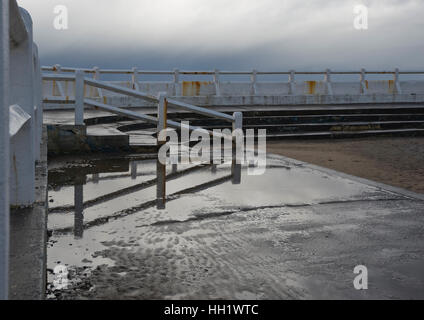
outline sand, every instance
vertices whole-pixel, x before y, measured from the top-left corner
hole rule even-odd
[[[298,141],[290,141],[268,142],[267,151],[339,171],[349,174],[402,188],[419,193],[424,193],[424,137],[396,137],[384,138],[380,137],[378,138],[371,138],[340,140]]]

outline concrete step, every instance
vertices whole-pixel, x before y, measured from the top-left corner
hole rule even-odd
[[[320,139],[332,139],[353,138],[357,138],[377,136],[404,136],[402,137],[411,136],[424,136],[424,129],[406,129],[384,130],[366,130],[354,132],[337,132],[333,131],[319,132],[293,133],[287,134],[267,134],[267,141],[276,140],[297,140]]]
[[[282,124],[270,124],[248,125],[244,125],[243,129],[253,129],[257,130],[261,129],[265,129],[269,132],[281,132],[285,133],[296,132],[304,132],[335,131],[350,131],[373,130],[389,130],[396,129],[419,128],[424,128],[424,121],[380,121],[378,122],[341,122],[319,123]],[[226,125],[224,126],[202,126],[203,128],[211,130],[226,128],[230,128],[230,126]]]
[[[412,104],[408,104],[404,105],[375,105],[371,106],[367,105],[321,106],[293,106],[276,108],[272,110],[268,110],[260,107],[250,108],[247,110],[242,110],[244,117],[286,116],[315,115],[325,115],[370,114],[407,114],[424,113],[424,105]],[[207,117],[198,115],[198,114],[187,112],[169,112],[169,118],[195,118],[200,119],[202,118],[207,119]],[[232,114],[232,110],[231,112],[222,111],[225,113]]]
[[[366,122],[373,121],[371,122],[394,121],[424,121],[424,114],[386,114],[364,115],[360,114],[356,115],[345,114],[341,115],[335,115],[330,114],[326,115],[292,116],[275,116],[253,117],[243,117],[243,125],[250,125],[273,124],[279,125],[286,124],[309,123],[352,122]],[[189,121],[192,126],[219,126],[227,122],[217,119],[206,119],[186,118],[184,119],[173,119],[177,121]]]

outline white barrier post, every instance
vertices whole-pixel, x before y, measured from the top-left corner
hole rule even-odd
[[[251,76],[251,95],[256,95],[257,93],[257,71],[255,70],[253,70]]]
[[[100,71],[99,67],[94,67],[93,70],[94,71],[93,75],[93,79],[98,80],[100,80]],[[98,97],[103,98],[103,94],[101,89],[99,88],[95,88],[95,89],[97,92]],[[95,98],[95,93],[94,96]]]
[[[327,69],[325,73],[326,92],[327,95],[333,95],[333,91],[331,81],[331,73],[330,69]]]
[[[57,86],[59,96],[62,97],[64,97],[65,96],[64,91],[62,85],[63,84],[59,81],[53,81],[53,96],[55,96],[56,95],[55,88]],[[56,74],[60,74],[61,72],[61,65],[56,64],[53,68],[54,68],[54,73]]]
[[[360,79],[361,90],[361,94],[367,94],[366,77],[366,71],[363,67],[361,70]]]
[[[20,14],[26,30],[26,37],[10,48],[10,70],[13,70],[10,75],[11,86],[9,103],[19,105],[22,110],[25,111],[30,118],[27,122],[11,140],[10,151],[10,156],[11,160],[10,167],[10,204],[17,206],[29,206],[33,204],[35,200],[35,166],[36,154],[35,149],[40,147],[34,145],[35,127],[34,96],[34,68],[33,49],[32,20],[28,12],[23,9],[19,9],[14,15]]]
[[[76,76],[75,81],[76,81],[75,92],[75,125],[84,125],[84,79],[85,75],[84,71],[80,70],[77,70],[75,76]]]
[[[9,262],[9,172],[9,100],[8,96],[9,92],[9,43],[10,39],[9,34],[9,0],[0,0],[0,300],[6,300],[8,297],[8,284]]]
[[[214,73],[214,77],[215,91],[216,96],[221,96],[220,83],[220,73],[218,69],[215,69]]]
[[[182,94],[179,81],[180,83],[179,77],[180,79],[180,74],[178,69],[174,69],[174,96],[182,96]]]
[[[157,131],[157,145],[158,149],[157,170],[157,209],[165,209],[166,193],[166,159],[159,159],[159,149],[167,142],[159,139],[159,134],[162,130],[166,130],[167,126],[167,106],[166,93],[160,92],[158,97],[159,101],[158,106],[158,111],[157,118],[158,116]]]
[[[138,82],[138,70],[135,66],[133,69],[132,67],[132,74],[131,79],[132,89],[135,90],[140,91],[139,85]]]
[[[395,91],[396,94],[401,94],[402,92],[401,85],[400,87],[399,74],[399,69],[397,68],[396,67],[394,75]]]
[[[289,93],[290,95],[294,95],[296,94],[295,79],[295,71],[293,70],[291,70],[289,76]]]

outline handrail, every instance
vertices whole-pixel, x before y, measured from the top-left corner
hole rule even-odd
[[[49,74],[43,74],[42,76],[43,80],[48,81],[75,81],[75,75],[71,75],[67,76],[68,75]]]
[[[106,83],[101,81],[88,78],[84,78],[84,82],[88,85],[103,89],[117,93],[126,95],[156,103],[159,102],[158,98],[152,96],[142,92],[131,89],[125,88],[121,86],[114,85]]]
[[[120,86],[107,83],[98,80],[82,77],[82,81],[87,85],[125,95],[145,100],[150,102],[159,103],[160,99],[137,90],[127,88]],[[114,113],[149,122],[149,123],[158,124],[158,119],[153,117],[124,109],[112,106],[90,99],[84,98],[84,104],[94,107],[103,109]],[[227,114],[192,105],[175,100],[166,98],[168,104],[177,107],[210,117],[222,119],[229,122],[234,123],[236,120],[235,116],[231,116]],[[189,126],[186,128],[185,125],[179,123],[171,120],[167,120],[167,124],[171,127],[178,128],[185,128],[191,130],[204,130],[209,133],[209,135],[227,139],[228,138],[225,134],[220,134],[198,127]],[[54,74],[43,74],[43,80],[58,81],[77,81],[78,75],[70,76]],[[77,119],[83,119],[82,115],[83,111],[76,108]],[[73,100],[66,97],[66,102],[69,103],[76,102],[77,99]],[[53,100],[49,100],[57,103],[61,101],[60,99],[55,99]]]
[[[167,99],[169,105],[175,106],[190,111],[203,115],[210,116],[224,120],[230,122],[234,122],[235,118],[234,117],[227,114],[199,107],[186,103],[178,101],[174,99]]]
[[[90,99],[84,99],[84,104],[90,106],[101,109],[120,115],[125,116],[132,119],[145,121],[149,123],[157,125],[158,123],[158,119],[154,117],[143,114],[125,109],[120,108],[112,106]],[[191,131],[198,130],[202,130],[207,133],[211,136],[214,136],[219,138],[230,139],[234,138],[221,133],[211,131],[200,127],[194,126],[185,125],[185,124],[170,120],[167,120],[167,126],[173,128],[178,129],[182,128]]]
[[[84,104],[90,106],[94,106],[92,107],[103,109],[107,111],[111,112],[115,114],[126,116],[133,119],[138,120],[142,120],[152,124],[156,125],[158,121],[157,118],[140,113],[120,108],[104,104],[94,100],[88,99],[84,99]]]
[[[327,73],[327,71],[257,71],[221,71],[217,70],[211,71],[199,71],[181,70],[167,71],[159,70],[157,71],[147,70],[119,69],[98,69],[99,74],[133,74],[135,73],[139,75],[174,75],[176,71],[181,75],[213,75],[217,74],[222,75],[251,75],[255,73],[258,75],[289,75],[293,72],[298,75],[323,75]],[[396,70],[365,70],[354,71],[356,70],[339,70],[331,71],[331,74],[348,75],[361,75],[362,73],[369,74],[396,74]],[[80,70],[86,73],[95,73],[97,68],[84,68],[60,67],[60,71],[66,73],[70,72],[73,73]],[[407,70],[403,71],[399,70],[398,74],[424,74],[424,71]],[[58,71],[58,66],[43,66],[41,71]]]

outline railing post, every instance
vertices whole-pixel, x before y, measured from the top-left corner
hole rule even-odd
[[[293,70],[291,70],[289,76],[289,94],[291,95],[295,95],[296,93],[295,76],[295,71]]]
[[[361,94],[367,94],[366,76],[366,71],[363,67],[361,70],[360,79],[361,90]]]
[[[75,79],[76,83],[75,90],[75,125],[84,125],[84,79],[85,75],[84,71],[80,70],[77,70],[75,74]]]
[[[243,114],[240,112],[236,112],[232,114],[234,118],[233,126],[233,130],[232,157],[232,184],[241,184],[241,168],[244,157],[244,145],[243,122]]]
[[[214,77],[215,91],[215,95],[217,96],[221,96],[220,81],[220,71],[217,69],[215,69]]]
[[[327,69],[325,73],[326,92],[327,95],[333,95],[333,91],[331,81],[331,73],[330,69]]]
[[[94,67],[93,70],[94,71],[93,75],[93,79],[98,80],[100,80],[100,71],[99,67]],[[97,95],[101,98],[103,98],[103,94],[100,88],[93,88],[97,91]],[[91,93],[91,90],[90,91]]]
[[[0,0],[0,91],[0,300],[4,300],[8,299],[9,249],[9,139],[9,87],[10,83],[9,74],[9,44],[10,40],[9,33],[9,0]]]
[[[131,178],[132,180],[136,180],[137,179],[137,175],[138,163],[136,161],[132,161],[134,162],[131,162]]]
[[[399,79],[399,69],[397,68],[396,67],[394,75],[395,91],[396,94],[401,94],[402,92]]]
[[[255,70],[253,70],[251,76],[251,93],[252,95],[256,95],[257,93],[257,71]]]
[[[74,216],[74,235],[75,239],[80,239],[83,237],[84,227],[84,214],[83,193],[83,185],[74,185],[74,205],[75,209]]]
[[[180,87],[180,73],[178,69],[174,69],[174,96],[182,96],[181,88]]]
[[[156,195],[157,201],[157,209],[165,209],[166,193],[166,159],[159,159],[159,150],[166,142],[166,140],[161,139],[159,134],[162,130],[166,130],[167,126],[167,96],[165,92],[160,92],[158,97],[159,101],[158,106],[158,112],[157,116],[158,120],[157,127],[157,146],[158,150],[157,169],[157,191]]]
[[[59,81],[53,81],[53,97],[55,94],[55,89],[56,85],[59,93],[60,98],[61,97],[64,97],[65,95],[62,85],[63,84]],[[54,70],[55,75],[56,74],[60,74],[61,72],[61,65],[57,64],[53,66]]]
[[[132,89],[135,90],[140,91],[140,90],[138,82],[138,70],[135,66],[133,69],[132,67],[132,75],[131,79]]]

